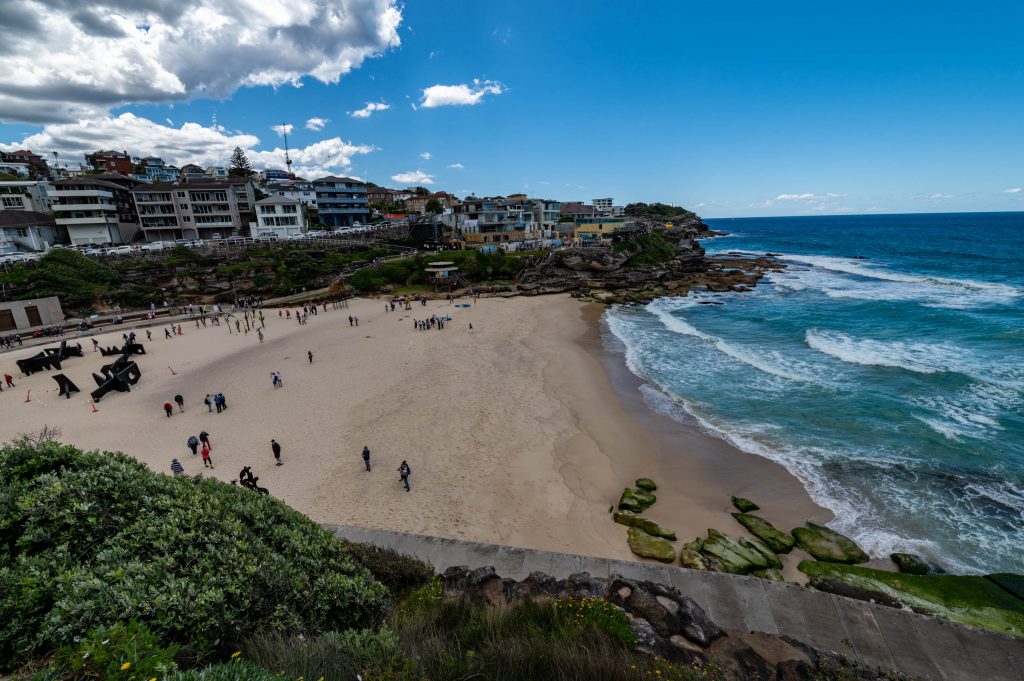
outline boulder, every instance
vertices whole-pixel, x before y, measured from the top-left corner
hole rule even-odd
[[[613,516],[614,522],[626,526],[639,528],[653,536],[660,537],[670,540],[676,540],[676,536],[675,532],[661,526],[656,522],[652,520],[628,511],[614,511]]]
[[[767,559],[754,549],[746,548],[714,529],[708,529],[708,539],[703,541],[701,553],[712,557],[721,562],[724,567],[725,571],[735,574],[746,574],[755,569],[767,569],[769,565]]]
[[[631,488],[625,488],[618,503],[618,509],[632,511],[636,513],[640,513],[648,508],[656,502],[656,497],[652,494],[643,490]]]
[[[890,557],[896,565],[901,573],[920,575],[928,575],[931,571],[931,567],[925,560],[918,556],[913,554],[897,552],[890,554]]]
[[[769,568],[782,569],[782,563],[778,556],[768,547],[758,539],[739,538],[739,544],[744,547],[755,551],[761,555],[767,562]]]
[[[649,492],[654,492],[657,488],[656,484],[649,478],[640,478],[635,481],[635,486],[640,489]]]
[[[796,528],[791,532],[798,546],[819,561],[852,564],[867,562],[869,557],[854,541],[830,528],[810,522],[803,528]]]
[[[675,588],[652,582],[635,582],[616,575],[612,577],[608,593],[608,601],[622,608],[630,615],[646,620],[658,635],[668,638],[679,634],[702,647],[706,647],[725,634],[691,598],[683,595]]]
[[[766,520],[758,516],[746,513],[732,513],[733,517],[750,532],[776,553],[787,553],[792,550],[795,543],[793,537],[779,530]]]
[[[785,580],[779,569],[772,568],[765,570],[757,570],[750,573],[754,576],[771,581],[784,582]]]
[[[733,506],[742,513],[747,513],[751,511],[759,510],[760,508],[757,504],[748,499],[740,497],[732,496],[731,499]]]
[[[680,549],[679,556],[679,560],[682,567],[695,570],[704,570],[708,569],[703,558],[699,553],[700,547],[699,543],[695,549],[694,543],[689,543],[683,545]]]
[[[987,575],[986,578],[1024,602],[1024,575],[1009,573],[998,573]]]
[[[627,540],[629,547],[633,553],[639,556],[653,559],[667,563],[672,563],[675,559],[675,551],[671,544],[664,538],[653,536],[636,527],[629,527]]]

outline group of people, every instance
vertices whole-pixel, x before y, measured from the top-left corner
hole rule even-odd
[[[283,382],[280,371],[272,371],[271,374],[272,380],[272,384],[275,389],[283,387]],[[310,362],[312,361],[310,358]]]
[[[432,329],[443,330],[447,321],[451,321],[451,317],[438,317],[435,315],[430,318],[425,320],[413,320],[414,330],[424,331]]]
[[[216,408],[216,413],[220,413],[227,409],[226,400],[222,392],[215,394],[207,394],[204,399],[204,403],[208,408],[208,412],[213,412]]]
[[[411,468],[405,459],[401,463],[397,470],[400,475],[400,480],[407,492],[411,491],[410,484]],[[368,447],[364,446],[362,453],[362,458],[364,463],[365,471],[371,472],[371,453]]]
[[[20,334],[12,334],[4,337],[0,337],[0,345],[4,346],[7,349],[12,349],[16,343],[20,348],[23,344],[23,340]]]
[[[182,326],[179,324],[176,326],[172,324],[169,327],[164,329],[165,335],[165,339],[169,339],[176,335],[183,335]]]
[[[200,453],[199,449],[201,444],[201,455],[204,466],[213,469],[212,459],[210,453],[212,449],[209,433],[203,429],[198,436],[190,435],[186,442],[187,446],[191,451],[193,456],[198,456]],[[172,472],[174,468],[173,463],[177,461],[176,458],[172,463]],[[181,473],[174,473],[177,475]]]
[[[351,316],[351,314],[348,318],[350,325],[350,326],[354,326],[358,327],[359,325],[359,318],[356,316]]]

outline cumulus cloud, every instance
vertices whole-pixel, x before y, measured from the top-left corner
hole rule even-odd
[[[1015,188],[1010,188],[1003,190],[1003,193],[1010,194],[1016,194],[1021,192],[1023,188],[1017,187],[1013,187]]]
[[[41,131],[16,142],[0,143],[0,150],[31,148],[58,151],[62,164],[84,162],[84,154],[103,149],[127,150],[129,154],[158,156],[173,164],[195,163],[201,166],[228,165],[232,151],[237,146],[245,150],[253,167],[285,167],[284,148],[260,149],[260,140],[256,135],[226,129],[216,124],[208,126],[187,122],[178,127],[169,126],[128,113],[117,116],[106,116],[69,123],[45,125]],[[376,147],[351,143],[335,137],[316,142],[306,147],[290,149],[289,154],[293,162],[293,170],[303,176],[324,175],[350,167],[354,156],[371,153]]]
[[[391,179],[396,182],[407,185],[428,185],[434,182],[433,177],[421,170],[415,170],[401,173],[391,176]]]
[[[448,164],[448,168],[459,170],[463,170],[464,169],[464,165],[460,163],[456,162],[449,165]]]
[[[375,111],[384,111],[390,108],[390,105],[382,102],[368,102],[363,108],[350,112],[349,115],[354,118],[369,118]]]
[[[431,153],[427,151],[420,153],[420,157],[424,159],[425,160],[430,160],[431,158]]]
[[[474,79],[471,84],[445,85],[436,85],[423,89],[420,106],[424,108],[435,108],[443,106],[456,106],[475,105],[480,103],[486,95],[501,95],[506,89],[498,82],[494,81]]]
[[[278,125],[271,126],[271,129],[279,136],[291,134],[293,129],[293,124],[280,124]]]
[[[313,117],[308,119],[305,124],[305,128],[312,131],[319,131],[323,129],[329,121],[329,119],[321,118],[317,117]]]
[[[828,199],[844,197],[846,194],[830,193],[821,194],[805,193],[799,194],[781,194],[775,197],[774,201],[820,201]]]
[[[116,106],[138,102],[165,103],[202,97],[225,98],[242,86],[300,86],[304,76],[332,84],[368,59],[400,44],[398,28],[402,20],[402,6],[394,0],[301,0],[254,2],[250,0],[96,0],[85,5],[78,0],[6,0],[0,22],[6,29],[0,71],[0,116],[1,120],[34,123],[67,122],[102,114]]]

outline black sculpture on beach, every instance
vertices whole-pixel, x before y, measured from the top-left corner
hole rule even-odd
[[[59,387],[59,396],[64,396],[68,399],[70,399],[72,393],[76,392],[80,392],[79,388],[69,379],[63,374],[57,374],[52,377],[57,383]]]
[[[111,346],[105,348],[101,346],[99,347],[100,353],[104,356],[124,355],[135,354],[146,354],[144,346],[139,343],[126,343],[123,347]]]
[[[136,363],[127,359],[127,356],[123,356],[111,364],[101,367],[102,376],[94,373],[92,375],[98,386],[96,390],[92,391],[90,394],[94,401],[98,402],[108,393],[113,390],[124,392],[129,392],[132,385],[137,384],[141,377],[141,371]]]
[[[32,357],[15,361],[20,371],[27,376],[37,372],[49,369],[62,370],[61,362],[72,356],[83,357],[83,352],[80,345],[68,346],[66,341],[62,341],[58,348],[46,348]]]
[[[240,471],[238,483],[242,486],[263,494],[269,494],[269,490],[266,489],[257,485],[259,478],[252,476],[251,467],[247,466]]]

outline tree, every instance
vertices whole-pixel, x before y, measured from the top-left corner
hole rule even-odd
[[[430,190],[422,186],[418,186],[413,189],[414,194],[418,196],[426,196],[430,194]]]
[[[435,199],[431,199],[427,201],[425,208],[425,212],[428,214],[435,215],[440,214],[444,211],[442,205],[439,200]]]
[[[229,174],[248,178],[254,174],[251,166],[244,152],[241,148],[236,146],[232,153],[230,161]]]

